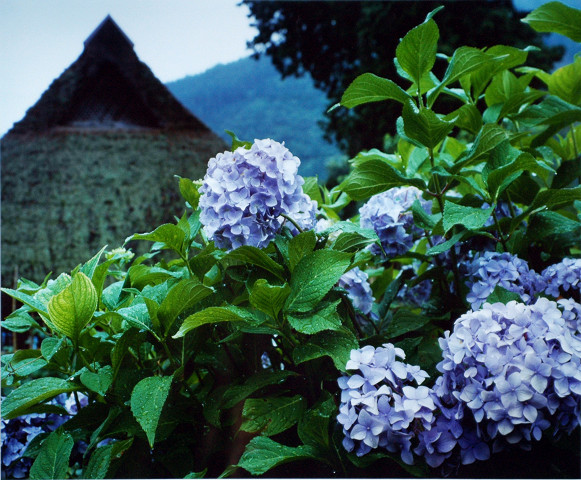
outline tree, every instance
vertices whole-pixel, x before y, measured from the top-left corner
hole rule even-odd
[[[326,92],[331,106],[338,102],[347,86],[360,74],[370,72],[383,77],[396,78],[396,67],[386,59],[393,57],[400,38],[409,30],[421,22],[429,12],[444,3],[446,8],[436,14],[440,29],[439,51],[449,56],[460,45],[479,47],[502,44],[523,48],[530,45],[543,47],[543,51],[529,53],[528,64],[547,69],[564,54],[562,47],[544,47],[541,36],[519,20],[519,15],[509,0],[481,1],[423,1],[419,2],[351,1],[260,1],[244,0],[259,32],[249,44],[257,56],[268,55],[283,77],[310,74],[316,87]],[[337,109],[328,114],[324,126],[326,139],[337,143],[350,156],[362,150],[382,147],[385,133],[395,133],[396,109],[389,101],[359,106],[355,110]],[[447,64],[444,60],[439,60],[435,70],[440,79]],[[439,106],[439,111],[454,110],[454,103]]]

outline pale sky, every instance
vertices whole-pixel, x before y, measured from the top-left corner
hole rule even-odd
[[[251,27],[247,6],[237,6],[238,0],[0,0],[0,137],[25,115],[27,109],[34,105],[49,85],[82,54],[84,41],[109,13],[133,43],[138,56],[163,83],[202,72],[219,63],[228,63],[250,54],[245,44],[255,36],[256,29]],[[517,7],[529,11],[548,0],[514,0]],[[571,6],[581,6],[581,0],[563,0]]]
[[[204,71],[219,63],[228,63],[250,54],[245,43],[254,37],[256,30],[250,26],[247,6],[237,6],[238,0],[0,0],[0,137],[25,115],[27,109],[34,105],[53,81],[82,54],[84,41],[103,20],[108,13],[133,42],[136,54],[163,83]]]

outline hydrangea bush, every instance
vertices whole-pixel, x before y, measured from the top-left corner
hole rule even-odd
[[[41,284],[20,278],[16,289],[1,289],[23,305],[2,320],[2,329],[37,336],[40,347],[2,355],[2,467],[7,478],[189,478],[264,475],[270,477],[545,476],[578,477],[581,405],[581,191],[578,166],[581,135],[580,59],[551,73],[525,66],[529,50],[497,45],[482,50],[464,46],[449,56],[437,55],[437,10],[402,38],[395,54],[399,81],[365,74],[355,79],[336,108],[353,108],[372,101],[397,101],[401,106],[394,152],[364,151],[352,159],[350,175],[331,190],[299,175],[300,160],[278,139],[241,141],[233,135],[232,150],[214,155],[203,180],[178,179],[185,205],[173,222],[127,238],[125,246],[106,247],[71,272],[48,276]],[[553,31],[580,40],[581,11],[550,2],[524,19],[538,31]],[[141,241],[152,243],[149,253],[136,257],[130,249]],[[455,109],[442,114],[440,98],[455,101]],[[444,74],[433,73],[437,61]]]

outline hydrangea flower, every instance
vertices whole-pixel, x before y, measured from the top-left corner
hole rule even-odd
[[[362,228],[374,229],[380,240],[385,256],[378,245],[371,245],[372,254],[380,255],[384,258],[389,258],[406,253],[413,246],[414,236],[420,234],[421,230],[414,226],[412,213],[410,209],[415,200],[419,200],[426,213],[431,213],[431,202],[422,199],[420,190],[414,186],[393,188],[373,196],[360,208],[360,224]]]
[[[536,294],[544,289],[544,283],[538,274],[533,270],[529,269],[527,262],[509,253],[486,252],[481,255],[477,255],[468,267],[468,274],[469,280],[467,284],[470,289],[467,299],[473,310],[477,310],[494,290],[496,286],[500,286],[509,291],[519,294],[525,303],[531,301]]]
[[[346,290],[348,298],[350,299],[355,309],[366,315],[371,314],[374,298],[368,280],[368,275],[358,267],[355,267],[342,275],[338,282],[338,286]]]
[[[31,458],[23,456],[29,444],[37,435],[54,431],[71,417],[52,414],[28,414],[10,420],[0,419],[0,430],[2,458],[2,467],[8,478],[26,478],[33,463]],[[52,404],[63,406],[71,416],[76,413],[77,408],[72,394],[69,396],[62,394],[52,400]],[[86,406],[88,402],[88,397],[80,392],[79,399],[81,406]]]
[[[581,259],[565,258],[560,262],[552,265],[543,270],[541,274],[542,279],[546,284],[546,293],[556,298],[560,296],[562,292],[568,292],[573,293],[574,290],[581,291]]]
[[[202,186],[199,190],[201,194],[199,205],[201,209],[200,220],[204,227],[204,232],[219,248],[232,249],[245,245],[264,247],[273,239],[285,220],[283,214],[295,220],[303,230],[313,228],[316,214],[316,202],[311,200],[303,191],[304,180],[297,172],[301,161],[282,144],[270,139],[255,140],[250,149],[239,147],[233,152],[224,152],[211,159]]]

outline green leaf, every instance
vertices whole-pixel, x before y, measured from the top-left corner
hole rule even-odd
[[[39,301],[32,296],[25,293],[19,291],[7,288],[1,288],[1,291],[24,304],[29,307],[34,311],[41,314],[45,317],[50,317],[44,305]]]
[[[14,418],[22,414],[30,407],[46,400],[54,397],[62,393],[68,393],[81,389],[76,385],[60,378],[48,377],[42,377],[23,384],[7,396],[2,403],[2,418],[6,420]]]
[[[234,132],[227,130],[224,132],[230,136],[232,140],[232,144],[231,149],[233,151],[240,147],[247,148],[245,149],[249,149],[252,147],[252,143],[253,142],[240,140]]]
[[[547,84],[550,93],[557,96],[567,102],[576,105],[581,105],[581,56],[577,56],[571,64],[562,67],[558,69],[550,75],[546,74],[539,77]]]
[[[241,401],[245,399],[258,390],[271,385],[279,384],[291,376],[296,376],[296,373],[288,370],[280,370],[282,371],[268,372],[262,372],[255,374],[250,377],[241,385],[235,385],[228,388],[223,395],[222,400],[224,408],[231,408]]]
[[[146,433],[150,447],[153,448],[155,440],[155,436],[162,409],[170,390],[172,377],[149,377],[142,380],[136,384],[131,395],[131,410],[136,419]]]
[[[122,308],[117,311],[129,325],[144,331],[153,332],[153,326],[146,303],[138,303],[128,307]]]
[[[348,87],[343,94],[341,100],[340,105],[350,108],[367,103],[387,100],[391,99],[403,103],[411,98],[404,90],[392,81],[375,75],[370,73],[366,73],[357,77]]]
[[[467,236],[468,232],[466,231],[462,231],[455,234],[448,240],[440,244],[434,246],[427,250],[426,254],[431,256],[438,255],[447,251],[451,248],[457,243]]]
[[[432,110],[424,109],[418,110],[414,103],[410,100],[404,104],[402,116],[404,123],[404,131],[406,136],[429,148],[433,148],[444,139],[454,126],[454,120],[448,121],[439,117]]]
[[[196,279],[183,279],[178,282],[168,291],[167,295],[163,300],[157,312],[157,316],[162,326],[164,335],[166,335],[179,315],[190,308],[198,302],[207,297],[213,293],[213,289],[202,284]]]
[[[20,350],[15,352],[10,359],[2,368],[2,379],[6,375],[13,375],[21,377],[25,377],[31,374],[47,365],[47,361],[42,356],[40,350],[26,349],[24,350]]]
[[[446,233],[455,225],[459,224],[470,230],[476,230],[482,227],[490,217],[494,207],[492,206],[486,209],[477,208],[456,204],[452,202],[446,201],[444,206],[443,223],[444,230]]]
[[[179,189],[182,196],[191,207],[191,208],[195,210],[197,209],[200,196],[198,189],[195,183],[191,179],[185,178],[180,177],[176,175],[179,180]]]
[[[337,282],[341,276],[347,269],[350,263],[351,255],[346,253],[328,250],[317,250],[304,257],[296,266],[291,277],[290,286],[292,290],[286,302],[286,310],[290,311],[303,312],[310,310],[316,306]]]
[[[545,207],[552,210],[559,209],[571,204],[577,200],[581,200],[581,186],[571,188],[553,189],[547,189],[539,191],[535,197],[529,208],[531,210],[538,208]]]
[[[249,298],[250,304],[276,320],[280,311],[283,307],[285,302],[291,291],[291,289],[286,283],[282,286],[272,286],[264,279],[259,279],[254,284],[250,293]]]
[[[90,322],[97,307],[98,297],[94,286],[91,280],[82,272],[78,272],[73,278],[71,284],[62,291],[50,299],[48,306],[48,312],[52,323],[57,329],[61,333],[65,335],[75,342],[77,342],[80,333],[86,325]]]
[[[133,287],[139,290],[143,289],[146,285],[156,285],[162,283],[168,279],[173,278],[180,278],[181,274],[158,267],[139,264],[141,265],[134,265],[129,269],[128,274],[132,287]]]
[[[132,240],[145,240],[154,242],[158,242],[163,245],[163,248],[168,248],[177,252],[178,254],[183,255],[184,244],[186,237],[186,233],[176,225],[172,224],[163,224],[158,227],[152,232],[140,234],[135,234],[127,238],[124,243],[126,243]]]
[[[286,430],[297,423],[306,408],[306,400],[300,395],[296,395],[292,397],[280,396],[282,397],[250,398],[245,401],[242,413],[242,423],[240,429],[247,432],[256,433],[265,436],[273,436]]]
[[[99,263],[100,258],[107,247],[107,245],[105,245],[94,257],[87,262],[80,268],[80,272],[84,273],[88,277],[92,279],[96,269]]]
[[[30,470],[30,476],[31,480],[58,479],[66,478],[69,465],[69,459],[74,443],[73,437],[67,432],[54,431],[45,439],[39,453]]]
[[[466,130],[476,135],[480,130],[482,126],[482,117],[479,110],[473,104],[464,104],[459,108],[444,117],[446,121],[453,121],[455,126]]]
[[[318,448],[328,448],[330,439],[329,430],[330,419],[336,415],[336,406],[331,395],[326,392],[323,395],[323,400],[319,402],[312,408],[305,412],[298,425],[297,432],[301,440],[305,445],[309,445]]]
[[[548,237],[552,237],[558,235],[568,235],[575,239],[581,238],[581,225],[579,221],[572,220],[556,212],[550,211],[544,211],[531,216],[527,230],[527,236],[533,240],[542,240]]]
[[[261,475],[275,467],[293,461],[311,458],[316,458],[316,449],[310,446],[303,445],[296,447],[289,447],[278,443],[267,437],[258,436],[252,439],[248,444],[238,463],[239,467],[243,468],[253,475]]]
[[[419,329],[430,322],[430,318],[424,315],[420,315],[409,311],[398,310],[394,315],[384,334],[386,338],[391,339],[399,336]]]
[[[263,250],[252,246],[242,246],[228,253],[221,261],[226,266],[242,264],[249,264],[257,266],[270,272],[282,280],[284,280],[284,268],[267,255]]]
[[[96,373],[86,370],[80,376],[81,382],[89,389],[103,396],[105,395],[113,380],[113,370],[110,365],[106,365],[98,370]]]
[[[408,178],[393,167],[384,161],[379,159],[371,159],[360,164],[356,165],[354,169],[344,181],[338,186],[354,200],[364,200],[376,194],[397,186],[404,186],[411,185],[421,189],[425,190],[426,186],[424,181],[418,178]]]
[[[112,458],[112,452],[115,444],[110,444],[98,448],[93,452],[86,467],[83,472],[83,478],[92,479],[103,479],[107,478],[107,474],[109,469]]]
[[[336,310],[340,300],[338,300],[313,313],[310,312],[304,315],[297,314],[288,316],[288,321],[292,328],[301,333],[312,335],[326,330],[340,330],[342,327],[341,320]]]
[[[301,233],[290,240],[288,244],[288,253],[290,269],[292,272],[300,260],[306,255],[310,253],[314,250],[317,241],[317,237],[313,229],[308,231]]]
[[[28,308],[24,306],[13,312],[1,322],[1,328],[17,333],[23,333],[29,331],[33,327],[38,327],[38,324],[32,317],[28,312]]]
[[[41,346],[41,352],[44,358],[49,361],[55,356],[64,344],[65,346],[65,339],[61,338],[48,337],[43,340]]]
[[[396,49],[396,57],[402,69],[411,76],[415,83],[419,83],[423,75],[431,70],[435,62],[439,32],[437,25],[431,18],[429,20],[419,25],[408,32],[400,42]]]
[[[507,139],[507,134],[505,130],[496,124],[485,124],[478,134],[472,146],[465,156],[461,157],[454,167],[453,171],[456,173],[460,171],[464,166],[475,164],[485,160],[493,149],[498,145]]]
[[[485,301],[492,304],[500,302],[501,303],[506,304],[509,302],[514,300],[518,302],[523,302],[519,294],[514,292],[511,292],[502,287],[497,285],[493,291]]]
[[[195,313],[187,317],[184,321],[179,330],[172,338],[180,338],[190,331],[203,325],[224,322],[246,322],[250,324],[256,324],[255,315],[251,312],[235,306],[229,306],[225,307],[210,307]]]
[[[331,357],[337,369],[341,371],[345,371],[345,366],[350,357],[351,350],[359,348],[357,340],[351,332],[345,330],[341,331],[327,331],[319,333],[310,338],[308,342],[300,345],[295,348],[293,352],[293,361],[298,364],[325,356]]]
[[[576,42],[581,42],[581,10],[570,7],[558,2],[549,2],[539,7],[528,14],[522,21],[529,24],[535,30],[539,32],[550,32],[564,35]]]

